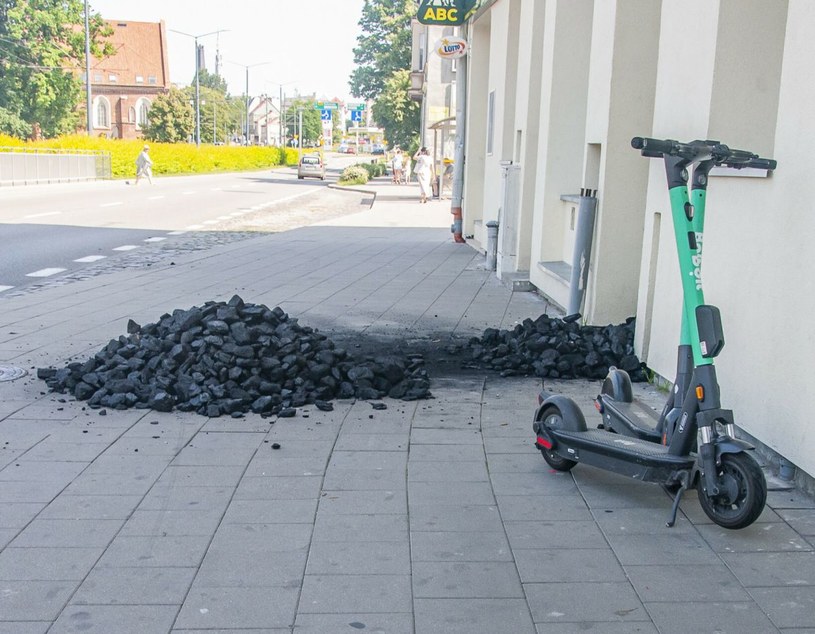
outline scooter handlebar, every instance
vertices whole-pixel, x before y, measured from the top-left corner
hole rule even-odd
[[[769,170],[774,170],[777,166],[777,161],[760,157],[756,154],[748,151],[733,149],[716,141],[694,141],[690,143],[683,143],[669,139],[658,139],[643,137],[634,137],[631,141],[632,147],[641,151],[642,155],[649,158],[662,158],[667,155],[684,157],[692,160],[705,155],[714,160],[716,165],[739,169],[746,167]]]

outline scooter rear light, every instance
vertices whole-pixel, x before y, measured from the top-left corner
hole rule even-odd
[[[538,435],[536,444],[543,447],[547,449],[551,449],[553,444],[546,439]]]
[[[704,387],[701,385],[697,385],[695,389],[697,400],[701,402],[704,401]]]

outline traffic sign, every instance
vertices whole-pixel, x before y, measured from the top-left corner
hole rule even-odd
[[[318,110],[337,110],[339,106],[336,102],[327,101],[329,102],[314,102],[314,108]]]
[[[332,119],[332,111],[329,109],[321,109],[321,120],[324,121],[331,121]]]
[[[351,121],[354,122],[362,122],[363,120],[363,114],[364,114],[362,110],[352,110],[351,113]]]
[[[358,104],[349,104],[348,106],[348,110],[353,111],[365,111],[367,107],[365,103],[362,103]]]

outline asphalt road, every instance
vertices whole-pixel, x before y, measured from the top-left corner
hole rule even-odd
[[[230,230],[240,230],[243,217],[256,217],[262,210],[274,215],[276,209],[301,200],[304,207],[314,203],[329,192],[326,185],[336,179],[341,169],[356,160],[343,157],[329,157],[326,182],[314,179],[298,180],[294,168],[237,173],[180,177],[153,178],[153,186],[143,180],[137,187],[122,180],[34,186],[0,189],[0,293],[25,286],[49,277],[69,274],[90,264],[131,254],[151,243],[185,239],[192,232]]]

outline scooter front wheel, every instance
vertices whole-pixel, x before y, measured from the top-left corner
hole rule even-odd
[[[766,481],[760,468],[753,458],[745,453],[729,453],[721,455],[721,464],[718,468],[717,479],[720,484],[720,495],[710,497],[703,488],[704,479],[700,480],[698,487],[698,496],[703,510],[712,521],[726,529],[739,529],[750,525],[759,517],[763,510],[766,501],[767,491]]]
[[[560,456],[552,449],[548,449],[544,447],[539,447],[542,455],[544,459],[551,468],[557,471],[564,472],[570,471],[577,463],[574,461]],[[563,428],[563,420],[561,411],[556,406],[552,405],[547,407],[541,419],[541,424],[546,427],[559,428]]]

